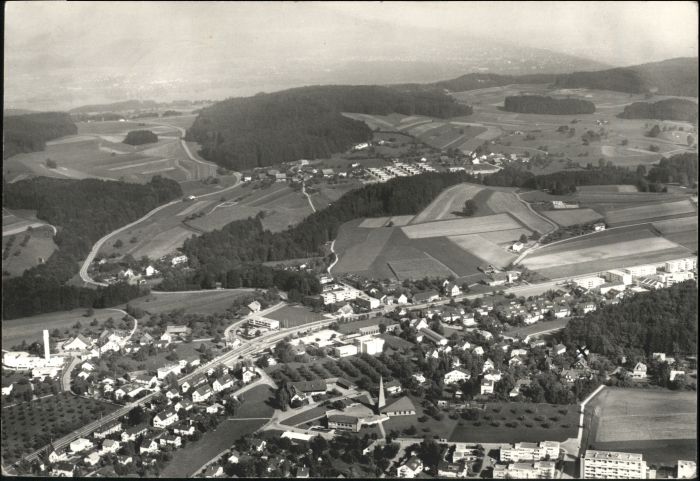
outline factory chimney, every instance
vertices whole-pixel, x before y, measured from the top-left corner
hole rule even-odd
[[[48,362],[50,359],[50,351],[49,336],[49,332],[46,328],[43,332],[44,351],[45,359]]]

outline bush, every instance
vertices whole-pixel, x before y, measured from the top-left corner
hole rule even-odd
[[[541,424],[542,428],[547,429],[551,428],[550,427],[550,424],[545,422]]]

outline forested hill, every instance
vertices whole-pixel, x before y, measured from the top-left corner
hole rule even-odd
[[[442,81],[432,84],[437,87],[446,89],[452,92],[458,92],[516,84],[549,84],[555,81],[557,76],[553,74],[537,74],[513,76],[514,75],[503,75],[488,73],[470,73],[450,80]]]
[[[651,103],[647,102],[635,102],[625,107],[623,112],[617,115],[619,118],[630,119],[651,119],[668,120],[685,121],[697,123],[698,119],[698,103],[685,99],[671,98]]]
[[[660,352],[680,354],[697,354],[698,320],[698,293],[697,284],[691,280],[667,288],[640,294],[622,300],[618,305],[606,306],[581,318],[572,319],[563,332],[565,342],[571,345],[586,345],[594,352],[609,356],[649,356],[654,352]]]
[[[222,228],[185,241],[183,251],[191,258],[196,258],[201,267],[195,276],[181,284],[173,282],[170,288],[180,288],[184,285],[208,288],[213,287],[215,282],[222,282],[224,286],[233,285],[227,272],[238,268],[245,262],[260,262],[306,257],[322,254],[323,244],[336,238],[339,227],[345,222],[362,217],[370,217],[415,214],[424,208],[446,188],[457,183],[478,181],[464,172],[454,173],[433,173],[410,177],[397,178],[385,183],[368,185],[349,192],[328,207],[305,218],[301,223],[282,232],[272,233],[263,229],[260,217],[231,222]],[[169,285],[164,281],[162,287]]]
[[[698,97],[698,57],[693,58],[679,58],[634,66],[591,72],[576,72],[569,74],[556,76],[555,87],[562,88],[581,88],[609,90],[638,94],[652,92],[662,95],[689,96]]]
[[[3,153],[3,160],[19,153],[34,152],[44,150],[46,141],[69,135],[77,134],[77,127],[73,122],[68,114],[57,112],[48,112],[44,113],[34,113],[23,115],[3,116],[3,123],[4,144]]]
[[[591,102],[586,100],[570,98],[566,98],[560,99],[547,96],[531,95],[522,95],[518,96],[509,96],[505,98],[504,106],[504,110],[511,112],[559,115],[584,114],[590,114],[595,112],[595,105]]]
[[[117,285],[98,290],[68,286],[64,284],[78,272],[79,265],[96,241],[106,234],[141,217],[157,206],[182,196],[179,183],[155,175],[146,185],[93,179],[74,180],[40,177],[19,181],[11,184],[3,183],[3,208],[36,210],[38,218],[58,227],[58,232],[54,239],[58,248],[45,263],[25,271],[23,276],[2,280],[2,308],[3,320],[79,307],[100,307],[121,303],[138,295],[139,289],[125,285]]]
[[[253,97],[228,99],[203,109],[188,132],[186,138],[201,143],[201,156],[226,168],[242,170],[306,158],[320,158],[346,150],[354,144],[368,140],[372,133],[365,123],[344,117],[340,112],[352,112],[370,114],[388,114],[393,112],[408,115],[422,115],[438,117],[447,117],[471,114],[471,109],[441,92],[430,90],[403,89],[374,86],[316,86],[287,90],[270,94],[259,94]]]

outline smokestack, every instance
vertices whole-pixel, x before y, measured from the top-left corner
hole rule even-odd
[[[48,362],[50,359],[50,351],[49,336],[49,332],[47,329],[43,330],[43,336],[44,348],[45,360]]]

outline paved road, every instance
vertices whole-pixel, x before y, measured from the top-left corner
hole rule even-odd
[[[302,182],[302,192],[306,197],[312,210],[312,212],[316,213],[316,209],[312,202],[312,201],[308,193],[306,192],[305,188],[305,184],[306,183]]]
[[[337,254],[334,249],[335,239],[331,242],[330,248],[330,252],[334,254],[334,261],[329,265],[327,269],[328,275],[332,275],[331,273],[331,269],[336,265],[339,260],[339,256]]]
[[[64,392],[70,392],[71,390],[70,384],[71,376],[72,371],[79,362],[79,357],[74,355],[71,359],[70,363],[67,367],[62,374],[61,379],[62,388]]]

